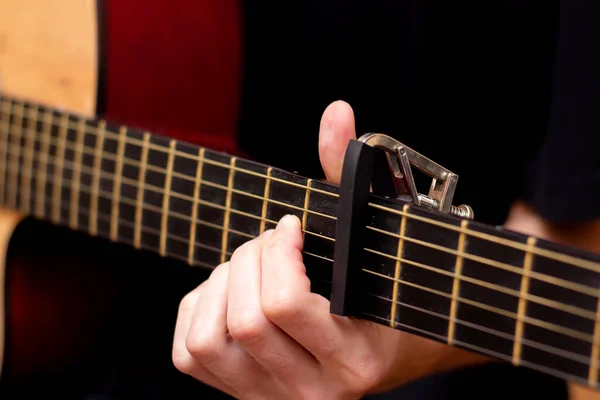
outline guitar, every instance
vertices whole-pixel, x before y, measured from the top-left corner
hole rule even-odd
[[[109,116],[110,102],[97,82],[110,81],[111,73],[102,76],[103,59],[94,27],[99,20],[95,3],[70,1],[51,4],[30,0],[28,6],[38,6],[35,27],[50,23],[65,30],[58,38],[80,37],[79,50],[64,53],[78,56],[61,74],[18,82],[28,69],[45,71],[43,60],[46,43],[37,41],[40,36],[30,35],[28,45],[38,47],[36,63],[26,59],[11,70],[5,50],[0,66],[4,82],[0,99],[0,185],[3,195],[0,229],[2,248],[6,253],[14,229],[26,217],[134,249],[208,270],[225,261],[238,246],[273,226],[288,212],[300,217],[305,238],[304,257],[313,290],[329,298],[331,293],[337,219],[340,192],[337,186],[244,159],[209,134],[201,140],[221,146],[191,144],[182,134],[158,134],[160,122],[136,120],[135,114]],[[598,316],[600,256],[394,199],[371,194],[368,202],[360,285],[352,295],[360,299],[358,317],[546,373],[593,390],[598,390],[600,323]],[[2,379],[23,380],[28,371],[19,362],[14,330],[24,323],[12,313],[1,314],[4,328],[1,332]],[[32,10],[20,2],[1,14],[0,27],[24,27],[19,17]],[[93,269],[81,268],[72,272],[89,290],[98,279]],[[16,305],[14,279],[0,280],[7,304]],[[5,264],[0,277],[19,275],[19,265]],[[74,25],[65,24],[60,12],[73,13]],[[77,354],[77,349],[68,352],[63,341],[55,353]],[[67,41],[57,41],[56,48],[68,49]],[[13,37],[26,38],[20,29],[21,34],[3,39],[9,46]],[[49,357],[44,363],[57,362],[57,358]],[[64,294],[53,290],[50,298]],[[585,394],[579,389],[573,389],[574,395]]]

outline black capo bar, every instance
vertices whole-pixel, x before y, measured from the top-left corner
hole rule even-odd
[[[342,316],[355,316],[357,303],[360,299],[358,287],[363,261],[364,236],[367,222],[366,218],[370,186],[376,161],[377,149],[356,140],[351,140],[345,154],[339,192],[332,280],[332,287],[330,299],[330,313]]]

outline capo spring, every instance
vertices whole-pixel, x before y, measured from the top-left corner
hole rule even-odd
[[[368,134],[350,142],[345,154],[340,187],[336,229],[330,308],[331,313],[342,316],[358,315],[360,275],[362,270],[367,219],[368,203],[371,184],[375,193],[395,193],[397,197],[409,198],[416,205],[447,213],[464,218],[472,219],[474,215],[473,210],[467,205],[453,206],[451,203],[456,187],[458,176],[390,137],[382,134]],[[412,166],[430,175],[433,179],[428,196],[418,193],[412,173]],[[393,187],[379,174],[374,174],[378,149],[384,150],[392,176]]]

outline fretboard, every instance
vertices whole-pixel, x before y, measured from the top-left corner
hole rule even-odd
[[[227,261],[237,247],[268,229],[287,213],[300,217],[304,236],[304,259],[314,292],[330,297],[338,196],[338,186],[158,135],[66,113],[0,96],[0,203],[6,207],[83,232],[177,259],[190,265],[211,268]],[[600,257],[477,222],[468,221],[373,195],[370,200],[361,289],[353,294],[360,299],[357,317],[494,357],[596,388],[598,384],[600,330],[599,315]]]

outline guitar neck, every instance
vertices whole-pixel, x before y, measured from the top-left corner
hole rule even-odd
[[[0,96],[0,203],[6,207],[83,232],[178,259],[190,265],[211,268],[228,260],[235,248],[270,228],[286,213],[300,217],[305,240],[304,259],[313,290],[329,298],[331,287],[338,194],[337,186],[158,135],[88,119]],[[373,195],[370,199],[364,247],[364,265],[360,287],[358,317],[537,370],[597,389],[598,379],[600,331],[598,313],[600,274],[600,257],[480,223],[465,220]]]

